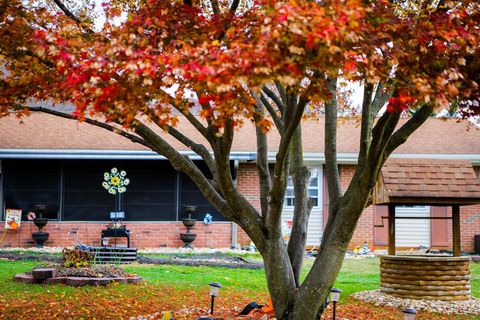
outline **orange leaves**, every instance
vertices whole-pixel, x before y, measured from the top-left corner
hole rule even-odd
[[[387,112],[401,112],[413,106],[417,102],[417,98],[414,98],[416,97],[410,95],[406,90],[399,90],[399,93],[391,98],[389,100],[387,107]]]
[[[228,117],[236,124],[254,116],[252,102],[245,98],[249,89],[256,89],[276,79],[288,86],[297,86],[314,71],[331,76],[341,73],[343,78],[355,81],[386,82],[398,88],[408,88],[408,93],[391,98],[390,109],[405,109],[422,102],[444,105],[455,99],[478,99],[478,72],[470,72],[469,56],[479,56],[478,6],[467,8],[468,3],[460,3],[448,11],[416,11],[392,5],[390,1],[332,0],[325,5],[317,1],[257,1],[250,7],[244,7],[234,15],[228,14],[212,15],[200,6],[186,6],[180,1],[148,1],[129,12],[126,21],[112,19],[130,8],[120,2],[105,4],[107,24],[97,35],[87,35],[67,17],[45,8],[25,6],[14,0],[0,18],[1,51],[6,55],[6,73],[0,100],[0,108],[2,112],[29,99],[67,101],[76,105],[78,115],[87,111],[128,124],[145,109],[151,108],[162,115],[162,123],[171,119],[168,115],[174,107],[188,109],[196,105],[189,97],[197,95],[204,108],[200,116],[213,120],[220,129]],[[318,104],[330,98],[328,92],[320,85],[309,91],[310,98]]]

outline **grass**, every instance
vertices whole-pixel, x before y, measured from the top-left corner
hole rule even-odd
[[[30,270],[40,263],[31,261],[10,261],[0,260],[0,319],[30,319],[29,310],[40,310],[35,319],[98,319],[126,319],[133,314],[147,314],[160,310],[187,310],[192,304],[198,306],[208,306],[208,283],[214,281],[220,282],[223,286],[221,295],[226,299],[224,307],[232,310],[251,301],[266,302],[268,293],[264,270],[233,269],[214,267],[195,267],[171,265],[148,265],[134,264],[125,266],[126,271],[136,273],[145,279],[145,283],[139,286],[113,285],[106,288],[86,287],[75,288],[61,285],[29,285],[12,282],[12,275]],[[378,259],[350,259],[345,261],[334,285],[342,289],[342,300],[345,306],[366,312],[371,309],[379,315],[379,319],[399,319],[394,315],[399,311],[394,309],[377,308],[360,303],[348,298],[352,293],[360,291],[378,289],[380,280]],[[471,263],[473,296],[480,297],[480,264]],[[312,259],[308,259],[305,264],[303,277],[312,264]],[[193,314],[204,312],[207,307],[194,309]],[[359,315],[350,319],[371,319],[368,315],[364,318]],[[428,319],[448,319],[448,317],[435,316]],[[46,303],[52,310],[43,310]],[[193,319],[192,314],[186,317],[178,319]],[[63,312],[70,312],[71,316],[65,316]],[[351,313],[356,311],[347,310]],[[464,319],[475,319],[466,317]]]

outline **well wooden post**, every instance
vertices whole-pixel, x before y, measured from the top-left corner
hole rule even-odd
[[[457,257],[461,255],[461,246],[460,215],[460,209],[459,205],[453,205],[452,208],[452,216],[453,238],[453,256]]]
[[[389,204],[388,207],[388,254],[391,255],[395,255],[396,253],[395,246],[396,248],[395,237],[395,205]]]

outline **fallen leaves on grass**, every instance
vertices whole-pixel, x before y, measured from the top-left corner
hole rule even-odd
[[[205,288],[187,289],[169,286],[155,286],[146,284],[132,285],[117,284],[106,287],[77,288],[73,291],[63,292],[57,287],[55,291],[48,289],[41,293],[28,291],[27,284],[21,297],[0,295],[0,319],[20,320],[25,319],[47,320],[64,319],[123,319],[127,320],[133,317],[153,315],[149,319],[161,319],[163,311],[171,311],[177,320],[191,320],[203,315],[208,315],[210,304],[210,298]],[[338,304],[337,313],[337,319],[347,319],[370,320],[374,319],[391,320],[401,319],[401,312],[394,308],[378,307],[352,299],[348,299]],[[227,289],[216,299],[215,308],[215,317],[226,319],[239,319],[236,315],[242,310],[244,306],[253,301],[251,297],[256,296],[255,300],[260,304],[265,304],[269,298],[266,292],[257,294],[247,291]],[[439,320],[448,320],[448,316],[437,315],[429,313],[420,313],[418,319]],[[332,319],[330,306],[325,312],[322,319],[327,320]],[[243,319],[261,319],[262,315],[258,314],[242,318]],[[455,319],[474,319],[466,317],[459,317]]]

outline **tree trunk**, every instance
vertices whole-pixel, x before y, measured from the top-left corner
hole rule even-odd
[[[303,157],[301,127],[300,124],[292,138],[290,150],[290,174],[292,177],[294,189],[295,203],[293,215],[293,224],[288,245],[288,252],[293,270],[297,288],[300,286],[300,276],[303,263],[307,237],[308,221],[313,204],[310,200],[308,194],[308,182],[310,174],[306,166],[304,166]]]
[[[287,251],[287,248],[282,237],[273,238],[268,240],[264,251],[261,252],[263,258],[269,292],[271,296],[277,319],[291,319],[290,314],[293,306],[294,296],[297,291],[293,272]]]

